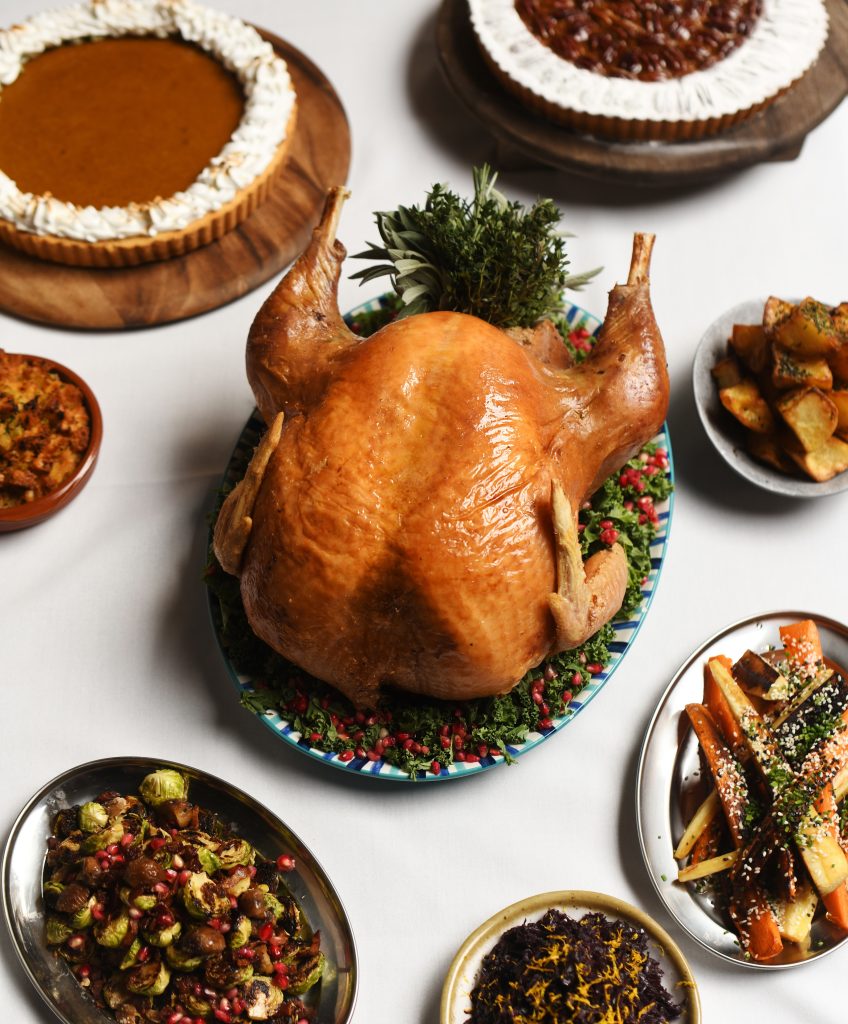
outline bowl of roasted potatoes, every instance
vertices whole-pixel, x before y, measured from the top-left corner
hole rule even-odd
[[[707,434],[727,464],[752,483],[773,492],[794,497],[817,497],[848,489],[848,301],[834,306],[811,297],[790,300],[773,296],[743,302],[719,317],[706,331],[697,350],[692,376],[697,409]]]

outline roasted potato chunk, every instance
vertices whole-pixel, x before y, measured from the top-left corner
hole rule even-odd
[[[792,303],[772,296],[765,302],[763,317],[763,327],[769,337],[773,335],[775,328],[789,317],[794,307]]]
[[[720,389],[719,396],[722,404],[743,426],[752,431],[763,434],[770,433],[775,427],[774,417],[768,404],[762,396],[757,385],[753,380],[746,379],[735,386]]]
[[[819,449],[809,452],[788,452],[791,456],[808,475],[818,482],[825,482],[848,468],[848,443],[832,436]]]
[[[846,440],[848,440],[848,390],[839,389],[830,392],[829,396],[837,410],[837,425],[835,431],[836,434]]]
[[[734,352],[749,369],[755,374],[762,372],[767,366],[769,357],[768,339],[764,328],[759,325],[734,324],[730,344]]]
[[[777,410],[804,451],[809,453],[822,447],[833,434],[836,428],[838,417],[837,409],[833,402],[818,388],[800,388],[788,393],[776,403]]]
[[[827,361],[823,358],[805,359],[774,344],[772,351],[773,366],[771,378],[775,387],[782,390],[805,386],[818,388],[829,391],[833,385],[833,375]]]
[[[717,362],[711,371],[713,377],[719,389],[735,386],[741,382],[743,378],[742,372],[737,359],[733,356],[729,356]]]
[[[828,356],[839,348],[840,340],[829,309],[822,303],[808,297],[792,309],[788,317],[777,324],[773,331],[773,340],[782,347],[804,357],[813,357]]]
[[[762,462],[791,475],[797,473],[797,468],[794,462],[786,453],[784,446],[775,434],[761,434],[751,431],[746,437],[746,448],[752,456]]]

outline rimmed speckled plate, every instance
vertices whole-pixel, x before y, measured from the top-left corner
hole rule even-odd
[[[553,720],[551,728],[529,734],[525,742],[507,747],[511,758],[520,757],[569,724],[594,697],[614,673],[632,644],[648,612],[659,578],[666,552],[673,504],[673,493],[668,499],[655,505],[659,519],[659,528],[651,546],[651,568],[643,589],[642,603],[632,618],[613,622],[615,636],[610,645],[611,659],[602,672],[594,675],[569,704],[567,714]],[[503,755],[487,755],[475,763],[457,762],[445,768],[437,775],[430,772],[419,772],[413,777],[386,761],[355,757],[347,762],[306,739],[276,711],[256,712],[260,720],[284,742],[313,759],[337,769],[389,781],[439,782],[474,775],[506,762]],[[222,485],[234,485],[242,473],[233,467],[242,467],[256,446],[266,426],[255,413],[244,427],[224,475]],[[210,590],[209,597],[213,628],[229,673],[240,695],[255,693],[254,679],[238,671],[221,643],[221,623],[217,598]],[[577,306],[571,305],[565,310],[568,321],[576,327],[580,325],[592,334],[598,334],[602,321]],[[385,307],[385,296],[357,306],[345,318],[350,324],[358,317]],[[669,454],[669,477],[674,482],[674,468],[667,425],[652,440],[659,446],[666,448]]]
[[[57,811],[86,802],[107,789],[133,794],[146,774],[160,768],[174,768],[189,778],[192,801],[216,813],[268,859],[287,853],[295,858],[297,869],[287,876],[286,883],[299,904],[312,931],[321,931],[321,948],[329,962],[320,983],[309,995],[313,1024],[347,1024],[353,1014],[358,980],[357,956],[352,929],[338,894],[313,854],[281,820],[247,794],[212,775],[178,763],[138,757],[96,760],[71,769],[44,785],[27,803],[11,829],[2,862],[3,905],[7,925],[23,969],[46,1003],[64,1024],[115,1024],[115,1015],[99,1008],[80,985],[65,962],[46,945],[42,885],[48,837]]]
[[[684,830],[683,806],[686,791],[700,775],[699,747],[684,711],[686,703],[699,703],[703,696],[703,667],[708,658],[723,654],[735,660],[748,649],[758,652],[770,645],[781,646],[777,627],[810,618],[817,622],[825,656],[838,664],[848,665],[848,626],[818,614],[805,611],[787,610],[759,614],[729,625],[705,641],[678,669],[661,699],[649,725],[642,748],[637,775],[636,811],[641,850],[651,881],[670,914],[698,945],[728,962],[760,970],[778,970],[798,966],[831,952],[846,943],[846,935],[820,915],[814,922],[808,952],[788,942],[781,955],[765,963],[746,959],[732,930],[712,900],[709,892],[676,882],[678,864],[672,853]]]
[[[648,933],[650,953],[662,966],[664,983],[676,1001],[684,1004],[683,1014],[677,1019],[676,1024],[700,1024],[701,1016],[699,994],[690,968],[678,946],[663,928],[643,911],[615,897],[594,892],[577,890],[548,892],[524,899],[501,910],[477,928],[463,943],[449,969],[442,992],[439,1024],[465,1024],[470,1006],[470,998],[484,957],[493,947],[502,933],[529,920],[537,920],[549,909],[557,909],[579,919],[587,912],[601,912],[610,918],[626,921],[641,927]]]

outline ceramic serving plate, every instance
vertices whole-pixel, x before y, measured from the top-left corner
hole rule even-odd
[[[839,664],[848,664],[848,626],[817,614],[804,611],[788,610],[760,614],[730,625],[704,642],[679,668],[660,701],[649,726],[641,751],[637,780],[637,819],[642,853],[652,883],[669,912],[696,942],[725,961],[760,970],[775,970],[798,966],[831,952],[845,942],[846,936],[819,915],[813,925],[811,946],[807,953],[788,943],[781,955],[766,963],[751,961],[743,955],[736,936],[710,899],[709,893],[676,882],[678,864],[672,853],[685,828],[684,811],[686,796],[700,772],[698,745],[685,713],[685,704],[701,702],[703,695],[703,665],[711,657],[723,654],[735,660],[748,649],[759,652],[770,646],[781,646],[778,627],[807,618],[817,621],[825,656]]]
[[[554,908],[578,919],[588,912],[601,912],[610,918],[626,921],[641,927],[648,933],[650,953],[662,966],[664,984],[676,1000],[684,1004],[683,1013],[676,1024],[699,1024],[701,1017],[699,994],[689,966],[675,942],[661,926],[641,910],[615,897],[587,891],[559,891],[540,894],[515,903],[503,909],[481,925],[467,938],[458,952],[448,972],[441,996],[440,1024],[465,1024],[469,1014],[470,1000],[484,957],[494,946],[503,932],[518,925],[541,918],[547,910]]]
[[[175,768],[189,778],[192,801],[217,813],[266,857],[275,858],[284,852],[296,858],[296,870],[285,879],[314,932],[321,931],[321,948],[329,960],[322,982],[307,999],[314,1007],[314,1024],[345,1024],[352,1018],[358,979],[357,957],[353,933],[341,900],[315,857],[286,824],[244,792],[213,776],[181,764],[138,757],[97,760],[72,769],[47,783],[31,798],[16,820],[6,845],[2,865],[3,901],[6,921],[23,968],[40,995],[64,1024],[114,1024],[114,1016],[98,1007],[87,996],[65,962],[46,947],[44,932],[45,913],[41,894],[47,841],[54,817],[60,809],[84,803],[107,789],[133,794],[146,774],[162,767]]]
[[[89,444],[78,466],[72,475],[57,488],[35,501],[0,510],[0,533],[13,531],[36,525],[53,516],[78,495],[89,480],[94,470],[101,446],[103,429],[101,412],[97,399],[89,385],[73,371],[53,360],[25,354],[24,358],[39,361],[46,369],[56,371],[62,379],[76,386],[82,393],[90,418],[90,429]]]
[[[717,388],[711,373],[713,366],[727,355],[728,341],[735,323],[756,324],[762,321],[765,298],[758,298],[741,303],[726,312],[712,323],[700,341],[693,366],[693,387],[696,406],[703,426],[714,447],[732,469],[751,483],[770,492],[795,498],[814,498],[838,493],[848,488],[848,470],[827,481],[819,483],[809,478],[786,474],[753,458],[747,451],[745,444],[746,431],[721,404]]]
[[[632,618],[613,622],[615,637],[610,646],[611,658],[603,671],[593,676],[569,705],[568,714],[553,720],[552,727],[539,732],[531,732],[523,743],[508,747],[510,757],[518,758],[567,726],[601,689],[617,669],[633,642],[648,612],[659,578],[666,551],[673,504],[673,493],[669,499],[655,505],[659,518],[659,528],[651,546],[651,568],[643,589],[643,602]],[[383,759],[373,761],[356,757],[348,761],[341,760],[338,755],[306,740],[278,711],[256,712],[261,722],[285,743],[323,764],[348,772],[384,780],[438,782],[474,775],[505,762],[504,756],[485,755],[477,763],[457,762],[443,769],[438,775],[420,771],[414,778]],[[246,425],[238,441],[221,485],[231,487],[241,478],[241,468],[256,446],[264,429],[264,424],[255,413]],[[228,671],[240,695],[244,696],[255,692],[256,684],[253,678],[239,671],[222,644],[220,606],[211,590],[209,596],[212,624]],[[596,334],[602,322],[578,306],[569,306],[566,311],[569,322]],[[345,317],[349,325],[364,314],[381,309],[385,300],[381,297],[355,308]],[[669,478],[674,482],[674,469],[668,431],[666,426],[653,440],[669,451]]]

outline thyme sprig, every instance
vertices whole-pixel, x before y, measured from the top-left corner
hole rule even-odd
[[[473,170],[474,197],[468,201],[439,183],[429,192],[424,206],[398,207],[396,211],[375,213],[382,244],[373,244],[352,258],[381,261],[352,275],[363,284],[387,275],[403,303],[399,317],[438,310],[468,313],[498,326],[531,326],[562,311],[564,289],[578,290],[600,271],[600,267],[581,274],[568,274],[569,261],[565,249],[565,239],[572,236],[557,229],[562,215],[551,199],[539,199],[529,210],[516,201],[510,201],[496,188],[497,174],[486,164]]]

